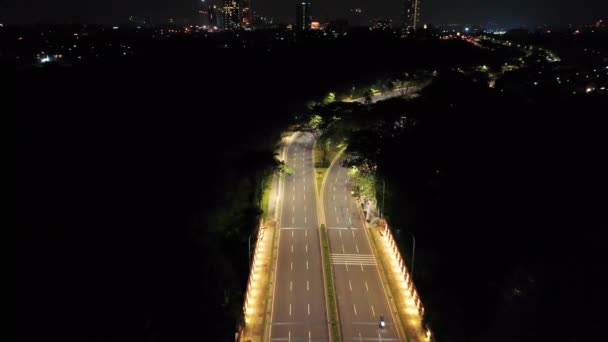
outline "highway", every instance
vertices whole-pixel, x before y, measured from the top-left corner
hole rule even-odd
[[[329,336],[321,257],[320,242],[312,153],[314,139],[311,133],[297,133],[287,148],[285,162],[293,169],[293,173],[285,175],[281,197],[277,261],[270,327],[270,341],[329,341]]]
[[[328,229],[329,246],[337,297],[338,310],[343,341],[397,341],[406,339],[400,337],[395,325],[395,318],[391,313],[386,293],[382,285],[379,272],[369,239],[364,230],[364,223],[359,213],[355,200],[351,194],[351,185],[345,168],[341,167],[338,159],[328,171],[323,196],[324,215]],[[380,315],[384,316],[386,324],[384,328],[379,327]]]

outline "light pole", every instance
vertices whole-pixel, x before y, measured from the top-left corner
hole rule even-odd
[[[251,241],[251,236],[258,231],[259,227],[259,224],[258,227],[251,233],[250,234],[248,238],[248,251],[249,265],[251,268],[251,246],[250,239]]]
[[[413,280],[414,270],[414,266],[415,248],[415,238],[414,234],[408,231],[408,232],[412,237],[413,242],[412,253],[412,259],[411,272],[411,276]]]
[[[411,268],[411,277],[413,278],[414,271],[415,251],[415,245],[416,247],[415,241],[415,237],[413,233],[409,231],[404,231],[407,233],[411,235],[413,243],[412,244],[412,249]],[[401,230],[399,229],[398,229],[397,230],[398,235]]]
[[[382,190],[382,198],[380,214],[380,219],[382,219],[384,217],[383,212],[384,212],[384,208],[385,186],[385,182],[383,178],[382,180],[383,185]]]
[[[384,202],[385,194],[385,183],[384,179],[382,180],[383,184],[382,199],[382,203],[381,218],[385,217],[384,216],[384,208],[385,200]]]

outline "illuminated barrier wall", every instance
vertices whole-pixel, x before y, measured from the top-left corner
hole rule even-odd
[[[386,239],[385,242],[392,256],[392,264],[393,272],[399,274],[401,278],[401,289],[406,296],[406,307],[413,305],[421,320],[424,316],[425,310],[417,290],[414,284],[410,273],[401,255],[388,224],[385,221],[384,225],[383,234]],[[431,341],[431,332],[428,326],[425,330],[426,339]]]
[[[260,290],[259,281],[261,273],[262,258],[264,251],[262,244],[266,228],[263,225],[263,219],[260,219],[259,228],[253,255],[247,287],[244,300],[243,310],[245,318],[245,324],[251,323],[256,303],[259,303]]]

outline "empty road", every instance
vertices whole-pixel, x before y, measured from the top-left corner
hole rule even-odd
[[[270,332],[270,341],[328,341],[329,337],[321,257],[312,153],[314,138],[310,133],[298,133],[287,148],[285,161],[293,170],[293,174],[285,174],[280,211],[280,226],[278,242],[278,253],[272,309]]]
[[[351,193],[351,185],[345,168],[337,161],[328,171],[323,196],[323,202],[326,224],[328,228],[330,255],[334,276],[342,337],[343,341],[393,341],[406,340],[399,336],[395,324],[395,320],[390,310],[388,300],[379,273],[369,240],[364,230],[364,224],[358,211],[356,202]],[[383,328],[379,328],[379,323],[381,314],[387,325]]]

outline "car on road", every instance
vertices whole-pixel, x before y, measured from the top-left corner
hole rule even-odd
[[[385,327],[385,323],[384,316],[382,315],[380,315],[379,326],[379,328],[383,328]]]

